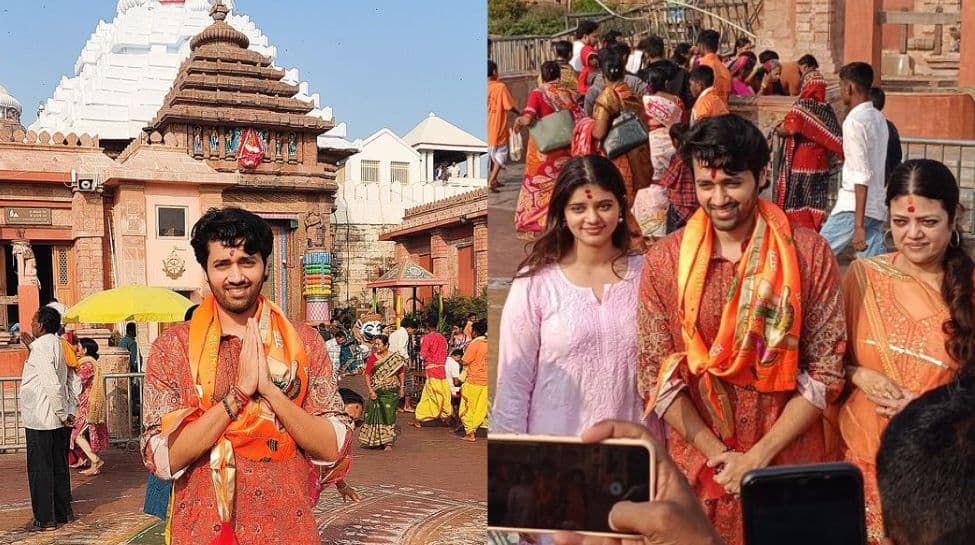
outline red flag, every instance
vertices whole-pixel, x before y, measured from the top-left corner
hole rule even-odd
[[[243,133],[236,157],[241,168],[254,169],[260,165],[265,153],[265,147],[262,140],[253,128],[247,128]]]

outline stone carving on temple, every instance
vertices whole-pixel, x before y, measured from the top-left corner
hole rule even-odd
[[[274,136],[275,159],[278,163],[283,161],[283,156],[282,152],[283,148],[283,144],[281,140],[281,134],[276,132],[275,131]]]
[[[227,159],[233,158],[233,130],[229,127],[224,129],[224,154]]]
[[[294,163],[297,156],[297,138],[294,132],[289,132],[288,153],[288,159],[290,163]]]
[[[17,265],[18,285],[30,285],[41,286],[37,276],[36,265],[36,259],[28,241],[24,240],[15,240],[12,244],[12,254],[15,258]]]
[[[209,138],[209,154],[212,159],[218,155],[219,155],[219,136],[218,132],[216,128],[211,128]]]
[[[325,230],[322,215],[316,210],[312,209],[306,214],[305,221],[307,244],[308,249],[318,249],[325,247]]]
[[[193,129],[192,147],[193,155],[197,157],[202,157],[203,153],[203,145],[202,128],[199,126],[195,126]]]
[[[181,257],[174,246],[171,252],[163,261],[163,270],[168,277],[174,280],[179,279],[185,271],[185,260]]]

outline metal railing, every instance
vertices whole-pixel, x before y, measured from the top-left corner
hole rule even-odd
[[[138,450],[139,442],[142,429],[142,403],[144,386],[143,373],[114,373],[103,375],[105,386],[105,422],[108,427],[110,444],[121,445],[130,450]],[[22,377],[0,377],[0,452],[26,449],[25,435],[18,398]],[[138,396],[132,396],[134,388],[138,388]]]
[[[911,159],[924,158],[932,159],[942,162],[952,171],[960,187],[961,193],[961,203],[965,208],[965,214],[962,221],[969,235],[975,233],[975,175],[975,140],[961,140],[901,137],[901,143],[904,161]]]

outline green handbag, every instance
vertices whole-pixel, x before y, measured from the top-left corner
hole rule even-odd
[[[529,129],[529,133],[539,151],[545,153],[570,146],[574,125],[571,113],[567,110],[559,110],[540,119]]]

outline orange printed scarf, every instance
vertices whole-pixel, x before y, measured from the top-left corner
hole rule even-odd
[[[211,451],[210,464],[221,522],[221,532],[211,544],[235,544],[231,521],[235,492],[235,454],[251,460],[276,462],[291,459],[297,453],[297,444],[284,428],[278,426],[273,411],[265,400],[249,402],[238,418],[229,425]],[[164,434],[172,433],[177,427],[194,419],[214,405],[221,403],[223,398],[214,400],[214,392],[221,327],[216,314],[216,301],[211,295],[206,297],[194,313],[190,323],[189,340],[189,364],[199,398],[199,406],[171,412],[162,417],[161,430]],[[295,404],[301,405],[308,391],[308,378],[304,345],[295,329],[279,307],[261,295],[256,315],[272,379]]]
[[[649,401],[647,411],[652,409],[660,392],[684,363],[691,374],[701,377],[698,387],[701,397],[722,439],[729,442],[734,434],[733,412],[723,381],[739,386],[750,386],[761,392],[789,391],[796,388],[798,369],[798,341],[801,329],[801,285],[798,261],[790,224],[784,212],[766,200],[758,200],[756,226],[738,265],[738,271],[723,307],[719,329],[710,347],[704,341],[697,324],[714,237],[710,219],[703,210],[698,210],[687,223],[680,249],[678,264],[678,314],[685,351],[672,354],[664,361],[659,373],[656,392]]]

